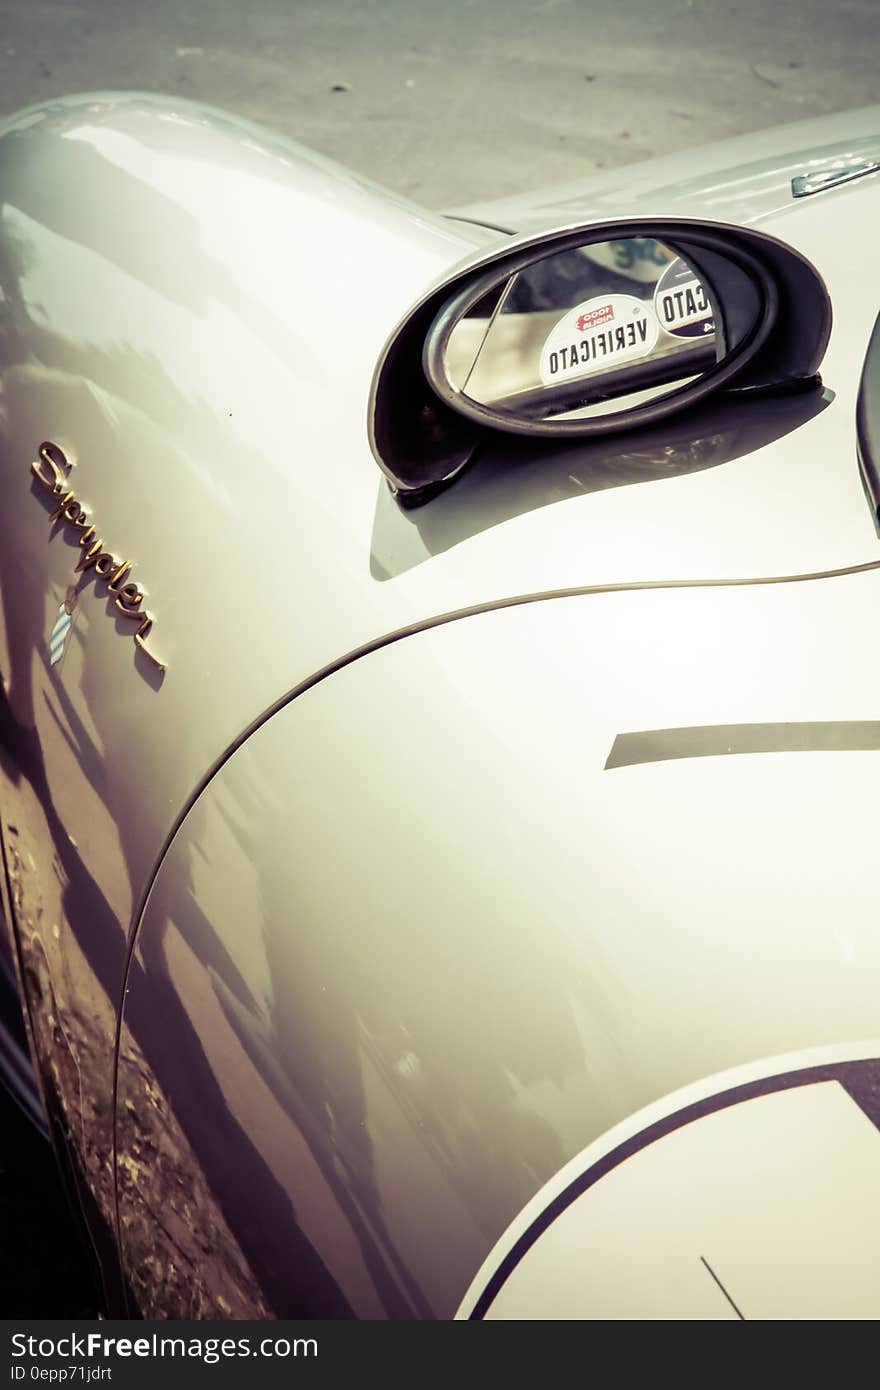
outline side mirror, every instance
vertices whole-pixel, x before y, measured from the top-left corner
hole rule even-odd
[[[646,414],[645,406],[699,386],[715,388],[722,367],[740,365],[747,349],[757,350],[765,338],[774,298],[753,269],[714,251],[708,266],[706,249],[690,242],[672,243],[644,235],[595,241],[582,236],[573,244],[529,260],[519,268],[489,271],[444,304],[427,333],[423,351],[424,374],[439,397],[456,410],[482,423],[522,434],[594,433],[590,426],[624,412]],[[735,305],[735,313],[725,312],[724,304]]]
[[[425,500],[466,467],[487,430],[530,437],[588,437],[652,424],[723,389],[751,392],[789,390],[813,383],[830,333],[830,306],[824,284],[812,266],[794,249],[760,231],[684,219],[628,221],[542,233],[517,244],[503,244],[454,272],[413,308],[389,340],[377,367],[370,402],[370,435],[374,453],[398,497],[410,506]]]

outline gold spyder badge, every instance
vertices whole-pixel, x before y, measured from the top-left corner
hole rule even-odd
[[[165,671],[165,665],[145,644],[153,625],[153,619],[143,606],[144,595],[137,584],[132,581],[122,582],[131,567],[129,562],[121,561],[104,547],[104,541],[98,537],[89,509],[83,507],[73,490],[68,487],[68,476],[73,465],[68,461],[62,449],[48,440],[39,446],[38,458],[31,463],[32,475],[57,503],[49,518],[50,522],[63,521],[77,534],[82,553],[75,568],[76,574],[93,568],[97,576],[107,581],[108,589],[114,596],[116,609],[126,617],[138,622],[139,626],[133,634],[134,643],[160,671]]]

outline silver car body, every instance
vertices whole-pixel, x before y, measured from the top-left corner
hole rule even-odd
[[[791,177],[880,149],[880,108],[812,122],[630,170],[580,188],[438,216],[393,198],[312,154],[214,111],[151,97],[98,94],[31,109],[0,132],[0,448],[4,522],[0,556],[0,668],[9,688],[0,773],[5,955],[21,977],[42,1100],[70,1164],[102,1268],[108,1305],[159,1317],[490,1315],[525,1316],[768,1315],[878,1313],[863,1195],[880,1136],[844,1079],[876,1055],[880,892],[873,866],[880,548],[855,461],[855,392],[875,315],[876,176],[794,203]],[[512,231],[659,214],[755,223],[803,253],[827,280],[835,319],[820,392],[756,403],[714,402],[665,426],[562,451],[544,441],[506,467],[506,444],[424,509],[400,511],[370,453],[366,413],[375,363],[394,326],[430,284]],[[797,1089],[806,1134],[825,1130],[831,1092],[865,1122],[843,1153],[867,1154],[823,1239],[794,1254],[753,1217],[772,1181],[754,1156],[778,1115],[735,1130],[737,1179],[686,1220],[687,1197],[653,1168],[642,1186],[673,1231],[616,1226],[635,1198],[594,1202],[596,1229],[555,1223],[552,1248],[524,1236],[592,1162],[668,1117],[723,1093],[741,1114],[759,1096]],[[49,656],[80,551],[66,526],[53,524],[31,466],[44,439],[64,449],[78,499],[141,587],[153,622],[141,651],[99,577],[81,585],[57,664]],[[733,1140],[709,1127],[684,1164],[691,1195]],[[814,1188],[787,1183],[777,1176],[786,1231],[800,1228]],[[741,1292],[738,1303],[700,1243],[707,1221]],[[625,1278],[634,1261],[657,1277]]]

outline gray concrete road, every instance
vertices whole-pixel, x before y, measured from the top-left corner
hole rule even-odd
[[[878,0],[574,0],[249,0],[18,0],[0,0],[0,112],[68,92],[113,88],[143,89],[199,99],[259,120],[430,206],[452,205],[582,176],[591,171],[808,116],[880,101]]]

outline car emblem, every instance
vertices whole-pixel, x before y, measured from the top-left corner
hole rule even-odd
[[[153,626],[153,619],[143,606],[144,593],[137,583],[126,577],[131,569],[131,563],[119,559],[104,547],[104,541],[99,538],[91,514],[68,485],[72,464],[58,445],[48,441],[40,445],[37,459],[31,463],[31,473],[56,504],[49,517],[51,525],[61,521],[77,534],[82,551],[74,573],[80,573],[92,568],[98,578],[107,582],[108,591],[113,595],[116,609],[124,616],[138,623],[133,639],[139,650],[163,673],[166,665],[145,645]],[[50,639],[50,662],[54,665],[61,658],[71,622],[77,591],[69,589],[65,603],[59,611]]]

